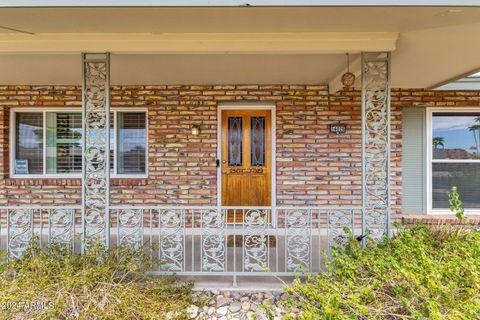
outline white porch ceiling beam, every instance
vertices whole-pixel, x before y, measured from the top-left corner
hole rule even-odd
[[[330,53],[391,51],[395,50],[398,37],[398,32],[291,32],[287,33],[175,33],[153,34],[103,34],[99,33],[91,34],[64,34],[60,33],[50,34],[30,34],[14,33],[0,34],[0,53],[77,53],[82,51],[93,52],[136,53],[174,53],[178,54],[205,53],[247,53],[251,54],[272,53],[284,53],[313,54]]]

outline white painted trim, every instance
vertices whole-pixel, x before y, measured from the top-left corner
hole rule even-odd
[[[83,175],[80,173],[64,174],[46,174],[46,134],[43,135],[43,170],[44,174],[39,174],[19,175],[14,173],[14,165],[16,145],[15,132],[15,114],[18,112],[28,112],[43,113],[43,132],[46,133],[46,112],[77,112],[81,113],[81,107],[68,107],[61,106],[57,107],[47,107],[43,108],[35,107],[15,107],[10,109],[9,147],[10,151],[9,158],[9,162],[10,166],[9,171],[9,177],[13,179],[80,179]],[[114,113],[114,132],[117,130],[117,112],[133,113],[138,112],[145,112],[146,116],[146,155],[146,162],[145,166],[146,174],[118,174],[117,171],[116,159],[117,155],[117,140],[115,138],[114,149],[114,172],[110,177],[114,179],[143,179],[148,178],[149,166],[149,149],[148,132],[149,128],[148,113],[148,107],[116,107],[109,110]]]
[[[287,32],[217,33],[164,33],[158,34],[142,33],[37,33],[33,35],[21,33],[0,33],[0,53],[19,53],[23,52],[38,53],[70,53],[87,52],[142,53],[161,53],[178,54],[209,53],[214,54],[237,53],[264,54],[277,53],[300,54],[342,53],[346,51],[354,52],[371,51],[395,51],[399,32]]]
[[[222,121],[222,110],[271,110],[271,185],[271,205],[276,206],[276,103],[260,102],[226,102],[224,103],[218,103],[217,108],[217,160],[221,159],[222,138],[221,140],[222,132],[221,131]],[[221,171],[221,162],[220,165],[217,169],[217,205],[221,205],[222,176]]]
[[[445,160],[436,160],[432,159],[432,139],[433,135],[432,120],[433,113],[446,113],[457,112],[461,113],[476,112],[480,112],[480,109],[475,107],[458,107],[448,108],[428,107],[426,110],[425,124],[426,130],[426,137],[427,141],[426,146],[426,175],[427,209],[427,215],[452,215],[451,211],[447,209],[433,209],[432,206],[432,163],[480,163],[480,160],[453,160],[449,159]],[[478,209],[465,209],[465,214],[472,215],[476,215],[480,214],[480,208]]]
[[[479,6],[480,2],[476,0],[456,0],[453,4],[451,0],[251,0],[247,2],[244,0],[81,0],[4,0],[0,3],[0,7],[99,7],[208,7],[213,6],[236,7],[246,7],[246,3],[251,7],[260,6],[266,7],[273,6],[373,6],[471,6]]]

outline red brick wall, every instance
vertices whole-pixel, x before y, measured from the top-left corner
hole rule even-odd
[[[276,104],[276,118],[277,204],[294,205],[326,204],[330,205],[349,204],[360,204],[360,172],[361,148],[360,93],[356,91],[345,91],[329,96],[327,85],[290,85],[152,86],[112,86],[111,91],[111,107],[147,107],[149,111],[148,123],[149,127],[149,174],[147,179],[111,179],[112,203],[216,205],[217,181],[215,164],[217,145],[217,103],[224,101],[257,101],[272,102]],[[0,180],[0,204],[40,204],[80,203],[80,179],[10,179],[8,165],[9,113],[10,107],[81,106],[81,89],[76,86],[0,86],[0,173],[4,179]],[[392,197],[394,209],[399,209],[401,204],[401,111],[403,107],[420,106],[478,106],[480,102],[479,92],[438,92],[408,89],[399,89],[392,92]],[[336,122],[347,123],[347,133],[339,136],[329,133],[329,125]],[[189,135],[192,124],[201,124],[201,134],[196,137]]]

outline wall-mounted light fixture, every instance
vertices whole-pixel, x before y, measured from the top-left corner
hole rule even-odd
[[[194,136],[198,136],[200,133],[200,126],[198,125],[192,125],[191,130],[191,134]]]

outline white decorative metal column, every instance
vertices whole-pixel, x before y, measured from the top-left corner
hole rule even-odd
[[[390,235],[390,133],[390,53],[362,53],[362,181],[362,234],[368,233],[372,239],[380,240],[386,235]]]
[[[83,141],[82,198],[83,247],[99,242],[108,247],[109,243],[109,126],[110,122],[109,105],[109,62],[110,58],[109,53],[82,53],[82,99]]]

